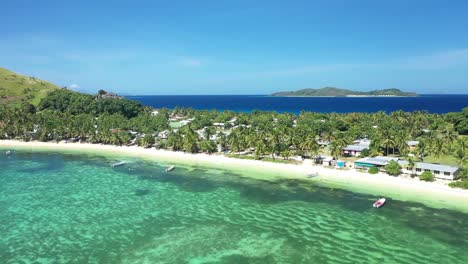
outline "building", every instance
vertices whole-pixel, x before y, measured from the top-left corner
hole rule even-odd
[[[408,167],[408,162],[403,160],[398,162],[402,168],[402,172],[408,174],[413,174],[420,175],[427,170],[433,174],[435,178],[447,180],[455,180],[459,178],[460,168],[455,166],[451,166],[439,164],[419,162],[415,163],[412,169]]]
[[[358,157],[364,149],[369,149],[371,141],[367,139],[362,139],[354,141],[354,144],[350,145],[347,146],[343,148],[343,154],[346,156],[353,156]]]
[[[323,147],[327,147],[329,146],[331,142],[327,140],[320,140],[322,139],[316,141],[318,145]]]
[[[326,166],[332,166],[337,162],[334,162],[334,158],[330,156],[319,155],[314,157],[314,163],[316,164],[320,164]]]
[[[412,170],[408,166],[408,161],[393,157],[378,156],[376,157],[368,157],[357,160],[354,164],[354,167],[358,169],[368,169],[374,167],[381,169],[385,167],[390,161],[397,161],[402,168],[401,172],[405,174],[412,174],[421,175],[423,172],[428,171],[432,173],[435,178],[447,180],[455,180],[459,178],[460,167],[429,163],[419,162],[415,162]]]
[[[406,141],[406,143],[409,147],[413,148],[417,146],[419,143],[419,141],[415,140],[409,140],[411,141]]]
[[[354,167],[360,169],[367,169],[371,167],[382,168],[386,166],[390,161],[398,161],[398,158],[394,157],[379,156],[375,157],[366,157],[358,160],[354,162]]]

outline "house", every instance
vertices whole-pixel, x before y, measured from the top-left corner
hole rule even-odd
[[[180,124],[183,126],[188,124],[193,120],[187,120],[189,119],[180,121]]]
[[[376,157],[366,157],[355,161],[354,163],[354,167],[360,169],[367,169],[372,167],[381,168],[385,167],[390,161],[398,161],[399,159],[395,157],[378,156]]]
[[[316,140],[317,144],[323,147],[327,147],[329,146],[331,142],[327,140],[317,140],[317,142]]]
[[[330,156],[319,155],[314,157],[314,161],[316,164],[320,164],[326,166],[333,166],[334,164],[333,165],[334,158]]]
[[[408,140],[410,141],[406,141],[407,146],[408,146],[410,151],[414,151],[419,143],[419,141],[415,140]]]
[[[409,140],[411,141],[406,141],[406,144],[411,148],[412,148],[416,147],[419,143],[419,141],[415,140]]]
[[[155,110],[151,112],[152,117],[153,116],[157,116],[159,113],[159,111]]]
[[[158,133],[158,137],[161,139],[167,139],[169,134],[169,131],[168,130],[164,130],[164,131]]]
[[[455,166],[451,166],[439,164],[420,162],[416,162],[412,170],[408,166],[408,162],[403,160],[399,161],[399,163],[402,168],[402,172],[408,174],[413,174],[420,175],[427,170],[433,174],[435,178],[447,180],[455,180],[459,178],[460,168]]]
[[[226,125],[223,123],[215,122],[214,124],[213,122],[213,126],[220,127],[222,128]]]
[[[343,148],[343,154],[345,155],[358,157],[364,149],[369,149],[371,141],[368,139],[362,139],[354,141],[354,144],[350,145],[347,146]]]

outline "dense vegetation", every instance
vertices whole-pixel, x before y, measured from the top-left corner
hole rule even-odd
[[[389,89],[375,90],[367,92],[355,91],[350,90],[346,89],[342,89],[333,87],[326,87],[317,89],[309,88],[293,91],[278,92],[271,94],[274,96],[417,96],[417,93],[405,92],[395,88]]]
[[[105,113],[110,114],[120,114],[128,118],[132,118],[138,116],[143,110],[143,106],[139,103],[135,101],[123,99],[119,97],[114,98],[110,97],[110,98],[104,97],[107,93],[102,90],[95,96],[84,94],[62,89],[63,90],[57,90],[50,93],[39,103],[39,110],[55,110],[73,115],[82,114],[88,114],[97,115]]]
[[[30,77],[22,75],[15,73],[3,68],[0,68],[0,103],[7,103],[14,104],[18,105],[24,102],[30,103],[34,105],[38,105],[41,100],[50,92],[59,89],[59,87],[53,84],[46,81],[41,80],[34,77]]]
[[[430,114],[426,112],[410,112],[397,111],[387,115],[383,112],[371,113],[350,113],[344,114],[303,112],[298,115],[287,113],[265,112],[237,113],[230,111],[197,111],[190,109],[160,109],[156,116],[152,114],[152,109],[143,107],[139,103],[121,98],[106,97],[104,90],[96,95],[87,95],[64,90],[58,90],[48,94],[41,102],[37,108],[29,103],[0,106],[0,139],[13,139],[51,141],[69,140],[85,142],[111,144],[136,144],[147,147],[165,148],[193,153],[201,152],[212,153],[219,150],[228,151],[233,155],[248,154],[257,159],[286,160],[293,156],[311,157],[320,153],[324,153],[339,158],[343,155],[342,148],[357,139],[368,138],[372,141],[368,151],[370,156],[381,155],[392,155],[406,157],[410,160],[424,160],[429,157],[436,158],[450,157],[458,166],[467,167],[468,125],[468,107],[459,112],[444,114]],[[176,129],[171,129],[170,117],[176,120],[186,120],[188,124]],[[385,169],[392,174],[397,175],[401,169],[393,164]],[[417,147],[409,148],[407,140],[419,140]],[[319,145],[319,142],[331,142],[328,146]],[[159,136],[164,130],[165,136]]]

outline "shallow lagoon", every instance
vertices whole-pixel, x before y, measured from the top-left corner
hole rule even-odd
[[[0,154],[0,262],[5,263],[180,263],[357,263],[468,263],[468,214],[455,211],[429,208],[420,204],[390,200],[388,205],[378,211],[370,206],[375,196],[316,186],[309,182],[291,179],[275,180],[255,180],[240,172],[193,166],[178,166],[172,173],[165,173],[164,168],[168,164],[133,159],[125,166],[111,169],[110,165],[116,159],[90,155],[19,151],[9,157]]]

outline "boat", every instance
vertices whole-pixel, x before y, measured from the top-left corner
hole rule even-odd
[[[385,198],[381,198],[377,200],[373,205],[374,208],[379,208],[383,206],[386,202],[386,199]]]
[[[316,172],[312,172],[314,173],[310,173],[306,176],[309,178],[311,178],[319,176],[320,175]]]
[[[8,150],[4,153],[7,155],[13,154],[12,153],[12,151],[10,150]]]
[[[175,166],[170,166],[166,168],[165,171],[168,172],[169,172],[175,169]]]
[[[118,162],[111,165],[113,167],[118,167],[123,165],[127,163],[124,161],[120,161],[122,162]]]

